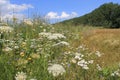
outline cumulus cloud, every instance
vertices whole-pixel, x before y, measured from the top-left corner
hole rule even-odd
[[[23,18],[23,16],[24,16],[21,12],[28,9],[29,8],[33,8],[33,6],[29,4],[20,4],[22,5],[14,4],[10,3],[10,0],[0,0],[0,14],[1,12],[0,16],[2,16],[2,19],[8,18],[12,18],[13,16],[13,10],[14,12],[14,16],[17,18]]]
[[[56,12],[49,12],[45,17],[45,18],[54,19],[68,19],[76,17],[78,14],[75,12],[73,12],[69,14],[63,11],[60,15]]]
[[[59,18],[58,13],[54,12],[50,12],[44,17],[52,19]]]

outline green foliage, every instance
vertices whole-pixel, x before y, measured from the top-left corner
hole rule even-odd
[[[0,60],[0,79],[3,80],[13,80],[14,78],[13,74],[15,74],[14,70],[15,72],[15,67],[10,63],[8,57],[4,56],[1,55]],[[6,59],[7,62],[5,62]]]
[[[31,78],[35,77],[36,78],[39,80],[54,80],[52,79],[53,77],[48,73],[47,69],[48,65],[46,64],[48,64],[47,59],[43,58],[45,57],[39,57],[41,58],[37,60],[32,62],[33,63],[31,63],[27,65],[27,71],[32,73],[28,74],[32,77]]]
[[[85,25],[100,26],[105,26],[111,28],[120,28],[120,5],[119,4],[115,4],[111,2],[110,3],[106,3],[102,5],[101,6],[90,13],[80,17],[69,20],[62,22],[64,24],[68,24],[69,23],[74,25],[78,25],[82,24]]]

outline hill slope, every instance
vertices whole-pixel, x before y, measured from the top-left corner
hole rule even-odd
[[[102,5],[101,6],[90,13],[82,16],[80,17],[75,18],[61,22],[62,24],[66,24],[79,25],[83,24],[84,25],[100,26],[104,26],[112,28],[120,28],[120,5],[119,4],[115,4],[111,2],[110,3],[106,3]]]

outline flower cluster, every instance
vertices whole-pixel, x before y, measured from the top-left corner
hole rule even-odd
[[[53,34],[48,37],[48,39],[53,40],[62,39],[63,37],[63,39],[67,38],[63,35],[59,33],[55,33]]]
[[[32,26],[33,24],[33,22],[29,19],[24,19],[23,23],[24,21],[24,23],[29,25]]]
[[[12,48],[8,47],[7,47],[3,49],[3,51],[8,52],[12,51]]]
[[[2,33],[6,32],[4,33],[12,32],[14,29],[12,27],[8,26],[0,26],[0,32]]]
[[[53,73],[51,74],[56,77],[56,76],[61,75],[66,72],[63,66],[59,64],[54,64],[50,66],[49,66],[47,70],[48,70],[49,73]]]
[[[98,70],[101,71],[102,69],[100,65],[98,64],[96,65]]]
[[[120,77],[120,69],[119,69],[115,71],[110,75],[112,76],[116,76]]]
[[[27,76],[26,73],[22,72],[18,72],[15,77],[15,80],[26,80]]]
[[[69,46],[69,43],[64,41],[62,41],[60,42],[53,45],[54,46]]]
[[[95,54],[96,56],[101,57],[103,55],[98,51],[96,51]]]
[[[51,33],[49,32],[42,32],[38,34],[40,35],[38,36],[47,37],[51,35]]]
[[[86,70],[89,69],[88,65],[91,64],[93,64],[94,60],[91,60],[87,61],[84,59],[84,55],[80,53],[75,53],[75,55],[74,59],[72,59],[73,64],[74,63],[77,63],[77,65],[83,67],[81,68]]]
[[[50,40],[65,39],[66,38],[63,34],[57,33],[53,33],[47,32],[49,33],[45,32],[41,32],[40,34],[39,32],[39,36],[45,37],[49,39]]]

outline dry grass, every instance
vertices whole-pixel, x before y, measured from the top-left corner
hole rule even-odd
[[[100,58],[98,62],[101,62],[99,63],[103,62],[102,65],[105,66],[117,64],[120,62],[120,29],[93,29],[95,30],[91,30],[84,32],[83,37],[84,37],[82,41],[85,43],[83,44],[86,44],[90,49],[94,51],[98,50],[102,52],[103,53],[105,54]]]

